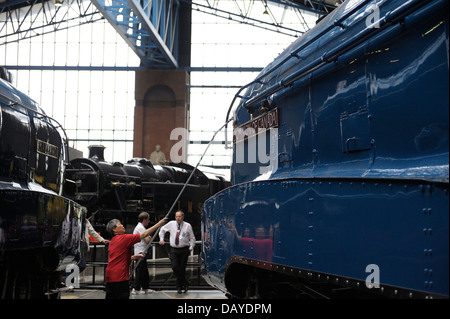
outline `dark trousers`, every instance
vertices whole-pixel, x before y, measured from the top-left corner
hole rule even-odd
[[[176,284],[177,288],[181,288],[187,284],[189,284],[188,283],[185,277],[186,267],[189,254],[189,247],[177,248],[175,248],[171,247],[170,255],[172,268],[174,273],[175,274],[177,278],[177,282]]]
[[[142,259],[139,263],[135,271],[135,279],[133,287],[136,290],[144,289],[148,289],[149,287],[149,276],[147,264],[146,259]]]
[[[109,282],[105,284],[106,294],[105,299],[129,299],[129,281],[123,281],[121,282]]]

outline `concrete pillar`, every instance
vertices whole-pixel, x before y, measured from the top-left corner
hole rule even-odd
[[[134,129],[133,157],[149,158],[158,143],[161,147],[161,151],[165,154],[166,160],[170,161],[170,153],[172,146],[180,140],[170,140],[170,135],[173,129],[178,128],[184,128],[189,130],[189,76],[187,72],[183,70],[136,70],[136,76]],[[183,154],[185,163],[187,154]]]

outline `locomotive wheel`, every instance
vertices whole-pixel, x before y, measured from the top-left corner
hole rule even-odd
[[[2,268],[3,269],[2,282],[2,292],[1,299],[32,299],[33,282],[31,277],[33,276],[31,271],[24,265],[25,259],[17,252],[10,252],[7,256],[5,263]]]
[[[14,299],[31,299],[32,292],[32,288],[33,284],[29,273],[28,273],[22,269],[19,269],[14,276],[11,287],[12,289],[11,294],[11,298]]]
[[[259,294],[259,288],[258,290],[259,285],[259,281],[257,275],[254,273],[252,273],[249,278],[247,284],[247,286],[245,290],[245,299],[257,299],[260,297]]]
[[[36,261],[36,254],[32,251],[12,251],[4,254],[1,259],[0,264],[0,299],[43,299],[48,297],[44,294],[49,288],[50,284],[54,283],[56,286],[57,280],[57,276],[51,274],[41,267]],[[49,295],[49,298],[57,298],[59,294]]]

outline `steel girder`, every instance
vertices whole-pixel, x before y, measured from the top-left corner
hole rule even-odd
[[[39,36],[78,25],[93,23],[102,19],[101,14],[94,7],[90,1],[76,0],[65,0],[65,7],[55,7],[53,1],[41,0],[14,0],[12,1],[0,0],[0,46],[7,45],[8,43],[15,42]],[[76,20],[79,23],[72,23]]]
[[[59,30],[61,22],[74,19],[72,11],[69,7],[78,8],[79,17],[85,19],[80,24],[97,21],[100,12],[133,50],[141,60],[141,68],[170,68],[174,69],[184,66],[179,58],[186,49],[178,39],[183,36],[183,26],[180,33],[180,21],[184,21],[182,10],[191,9],[191,5],[195,7],[195,10],[229,19],[236,17],[236,21],[249,24],[273,31],[297,37],[309,29],[301,12],[306,11],[324,15],[344,0],[258,0],[268,9],[267,4],[271,3],[277,6],[283,7],[285,11],[291,9],[297,12],[300,23],[304,26],[304,30],[294,30],[283,24],[284,12],[281,18],[271,15],[272,23],[252,17],[252,10],[246,10],[244,1],[232,0],[227,1],[235,4],[237,12],[227,11],[226,6],[222,8],[223,1],[218,0],[202,2],[190,0],[90,0],[86,8],[83,0],[65,0],[68,9],[62,11],[60,7],[55,8],[52,0],[0,0],[0,14],[6,13],[5,23],[0,26],[0,41],[2,37],[6,39],[5,43],[12,41],[8,37],[11,32],[21,34],[14,41],[31,37],[41,34]],[[36,24],[33,17],[30,23],[22,24],[32,11],[34,15],[42,11],[46,17],[47,25]],[[12,27],[5,33],[5,25],[9,22]],[[91,1],[99,11],[90,9]],[[38,6],[41,11],[35,11]],[[29,6],[27,10],[24,6]]]
[[[344,0],[268,0],[266,1],[278,4],[289,5],[295,8],[311,12],[316,13],[320,15],[326,15],[332,11],[338,6],[344,2]]]
[[[165,68],[174,69],[178,68],[177,57],[176,59],[179,12],[180,5],[178,0],[112,0],[92,0],[92,2],[102,14],[134,51],[141,60],[143,66],[149,68]]]

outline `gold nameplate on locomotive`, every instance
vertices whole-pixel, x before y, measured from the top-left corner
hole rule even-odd
[[[274,109],[261,115],[245,123],[234,129],[233,136],[233,144],[245,140],[246,138],[260,133],[266,131],[271,128],[279,127],[280,119],[279,108]]]
[[[37,142],[37,152],[44,155],[52,157],[57,159],[58,157],[58,152],[59,150],[57,146],[51,144],[44,141],[38,139]]]

